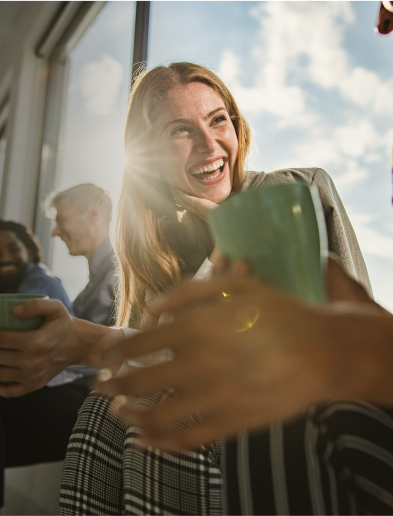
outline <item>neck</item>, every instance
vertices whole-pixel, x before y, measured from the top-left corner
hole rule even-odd
[[[91,258],[95,252],[108,237],[110,235],[106,234],[98,234],[89,250],[85,252],[85,256],[89,261]]]

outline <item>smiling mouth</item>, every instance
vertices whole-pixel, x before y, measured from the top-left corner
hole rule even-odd
[[[6,265],[0,267],[0,274],[3,275],[13,274],[13,273],[17,272],[17,267],[14,265]]]
[[[208,165],[200,166],[190,170],[190,174],[195,178],[202,181],[208,181],[216,179],[223,173],[225,163],[224,159],[221,158],[212,163]]]

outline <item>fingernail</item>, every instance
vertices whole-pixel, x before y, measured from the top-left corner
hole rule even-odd
[[[107,381],[113,377],[111,370],[104,368],[98,374],[96,378],[96,381],[99,382],[103,382]]]

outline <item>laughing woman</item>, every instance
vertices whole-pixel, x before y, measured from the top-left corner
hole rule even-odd
[[[167,67],[159,67],[140,75],[132,90],[126,128],[125,142],[127,159],[117,217],[115,247],[120,266],[120,289],[118,319],[118,327],[147,329],[158,323],[148,309],[148,298],[168,289],[186,275],[200,277],[212,268],[214,260],[214,244],[206,221],[208,212],[234,192],[267,183],[300,179],[316,185],[323,205],[329,241],[329,249],[337,254],[348,272],[369,289],[367,271],[352,228],[332,182],[325,172],[319,168],[281,170],[269,174],[244,171],[244,165],[251,141],[250,131],[231,94],[219,78],[206,68],[191,63],[175,63]],[[216,442],[195,451],[180,451],[176,454],[152,449],[138,448],[135,444],[139,431],[137,427],[129,426],[111,411],[109,400],[92,394],[82,408],[70,442],[64,470],[61,499],[61,514],[220,514],[221,507],[220,443]],[[168,391],[141,396],[136,402],[144,406],[161,402],[170,395]],[[154,356],[139,366],[147,365],[166,358]],[[182,425],[197,424],[197,420],[189,419],[178,424]]]

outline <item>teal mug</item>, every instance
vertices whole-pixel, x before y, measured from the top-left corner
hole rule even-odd
[[[24,318],[24,319],[17,317],[12,310],[14,307],[32,299],[39,298],[46,298],[48,296],[31,294],[0,294],[0,330],[25,331],[30,331],[38,328],[42,322],[43,318],[41,317]]]
[[[301,181],[293,183],[280,183],[269,185],[262,185],[253,190],[235,193],[209,214],[209,220],[216,243],[221,253],[231,261],[243,259],[249,263],[253,276],[270,285],[297,296],[307,302],[322,303],[326,301],[325,282],[325,270],[327,254],[327,235],[321,202],[315,187]]]

